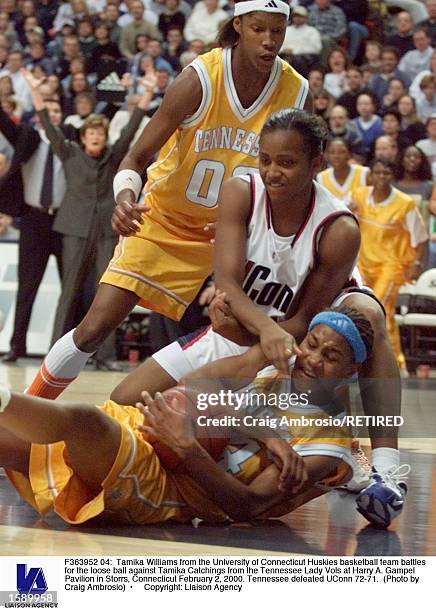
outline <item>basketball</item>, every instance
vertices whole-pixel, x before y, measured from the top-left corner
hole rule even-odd
[[[170,448],[162,442],[158,441],[149,434],[145,434],[145,439],[152,444],[163,466],[171,471],[180,473],[185,471],[182,459]],[[191,414],[194,419],[197,414],[197,409],[182,387],[176,387],[163,392],[163,396],[171,407],[178,412]],[[220,459],[228,442],[227,438],[208,437],[196,438],[201,445],[216,462]]]

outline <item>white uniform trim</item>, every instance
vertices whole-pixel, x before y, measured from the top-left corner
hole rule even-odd
[[[185,68],[190,68],[194,69],[198,76],[202,87],[202,99],[199,107],[196,112],[185,120],[180,123],[182,128],[191,128],[201,121],[206,113],[211,103],[212,97],[212,87],[207,69],[201,61],[201,60],[196,59]]]

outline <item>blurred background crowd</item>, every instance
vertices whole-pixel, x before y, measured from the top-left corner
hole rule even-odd
[[[78,321],[92,299],[96,278],[107,263],[116,238],[110,226],[110,208],[113,204],[110,175],[121,153],[131,146],[156,111],[169,84],[194,58],[214,47],[219,25],[233,14],[233,0],[0,0],[0,240],[17,240],[21,229],[18,302],[14,334],[7,360],[12,361],[26,353],[26,335],[33,301],[50,254],[56,255],[63,280],[62,307],[56,318],[54,341]],[[337,196],[349,197],[348,170],[351,165],[369,166],[374,157],[392,162],[395,187],[413,196],[429,231],[430,245],[427,266],[436,267],[435,189],[436,156],[436,0],[295,0],[280,55],[308,78],[316,113],[327,121],[332,139],[341,138],[341,144],[327,152],[326,161],[334,173],[325,179]],[[71,208],[71,189],[87,203],[87,212],[72,221],[62,209]],[[47,117],[36,112],[30,84],[36,84],[45,104]],[[60,132],[74,155],[58,146]],[[109,345],[100,357],[103,364],[114,351]],[[86,157],[78,161],[73,142]],[[79,293],[85,296],[79,305],[71,298]],[[101,143],[89,139],[99,131]],[[86,182],[88,189],[78,190],[77,183]],[[81,168],[89,172],[84,179]]]

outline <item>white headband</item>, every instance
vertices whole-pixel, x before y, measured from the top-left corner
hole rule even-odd
[[[248,1],[236,3],[234,9],[234,17],[257,11],[271,13],[279,13],[285,15],[288,20],[290,13],[290,6],[281,0],[248,0]]]

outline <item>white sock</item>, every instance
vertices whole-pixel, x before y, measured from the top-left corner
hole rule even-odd
[[[391,448],[385,447],[381,447],[372,450],[371,458],[373,467],[380,473],[385,472],[392,467],[399,467],[400,463],[400,453],[398,449]]]
[[[53,346],[45,358],[44,363],[47,370],[51,375],[57,378],[62,378],[71,379],[77,377],[84,367],[88,359],[93,353],[82,352],[75,344],[73,338],[74,328],[57,341]]]

